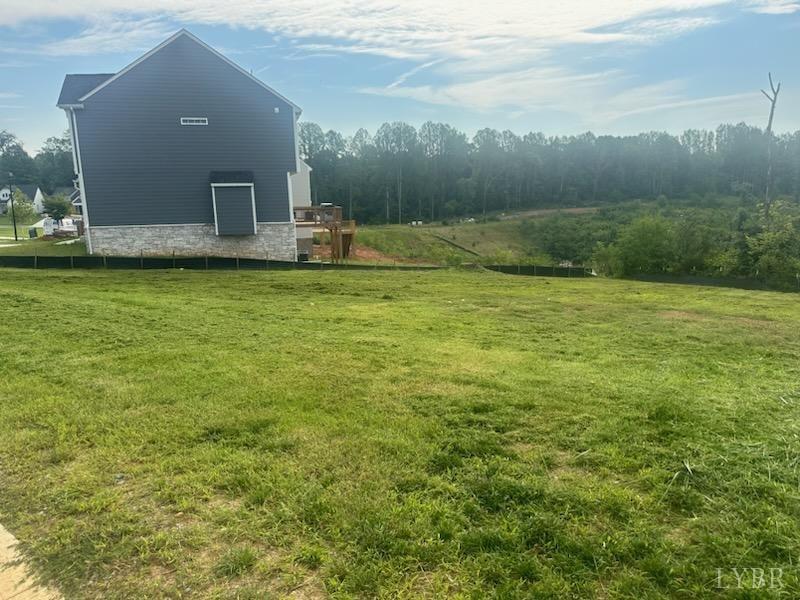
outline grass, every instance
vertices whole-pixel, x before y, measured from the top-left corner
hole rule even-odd
[[[41,239],[31,240],[20,238],[19,243],[12,240],[3,240],[0,249],[0,255],[15,256],[30,256],[34,255],[45,256],[80,256],[86,254],[85,242],[81,241],[70,244],[59,244],[58,242],[64,240],[45,240]]]
[[[0,238],[14,238],[14,228],[12,218],[10,214],[2,214],[0,217]],[[28,227],[42,218],[37,215],[34,219],[27,222],[23,222],[18,220],[16,224],[17,234],[20,239],[28,239]],[[42,229],[39,229],[39,233],[41,234]],[[0,240],[3,242],[8,240]]]
[[[789,598],[800,594],[798,464],[800,460],[800,308],[796,295],[619,281],[528,278],[481,272],[98,272],[1,270],[0,318],[4,324],[0,384],[0,521],[16,534],[40,574],[74,598],[282,597],[585,597],[642,598],[711,596],[778,597],[778,591],[739,592],[716,588],[719,568],[723,585],[737,585],[731,568],[784,568],[782,592]],[[48,326],[30,327],[32,315],[49,316]]]
[[[519,220],[507,220],[505,221],[496,221],[468,223],[461,223],[445,226],[431,227],[432,232],[478,253],[494,262],[510,264],[532,264],[547,265],[552,264],[552,259],[542,252],[535,249],[529,239],[524,236]]]
[[[453,225],[413,227],[405,225],[371,226],[359,227],[355,244],[367,246],[387,255],[423,263],[453,265],[472,263],[490,264],[494,263],[527,264],[552,265],[552,260],[543,253],[535,250],[524,240],[519,223],[510,221],[482,223],[458,223]]]
[[[387,255],[428,264],[460,264],[464,262],[475,262],[476,258],[473,254],[462,250],[432,235],[430,230],[426,228],[413,228],[407,225],[388,225],[384,226],[363,226],[358,229],[355,244],[367,246]]]

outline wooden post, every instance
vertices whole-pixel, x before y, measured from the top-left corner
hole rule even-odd
[[[38,249],[35,249],[34,252],[34,269],[37,269],[38,267]]]
[[[208,257],[206,254],[204,257],[205,266],[205,270],[208,270]]]
[[[237,251],[236,256],[236,269],[237,271],[240,269],[239,256]]]
[[[140,269],[143,269],[143,250],[140,250]]]
[[[70,265],[71,269],[74,269],[74,249],[72,245],[70,245]]]
[[[107,262],[106,255],[104,254],[102,255],[103,261],[103,267],[107,269]]]
[[[172,254],[172,268],[175,269],[176,267],[175,251],[173,249]]]

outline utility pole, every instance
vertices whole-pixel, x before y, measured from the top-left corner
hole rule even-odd
[[[15,213],[15,209],[13,195],[13,173],[9,171],[8,175],[9,187],[9,203],[11,207],[12,220],[14,232],[15,241],[18,241],[17,227],[16,222]]]

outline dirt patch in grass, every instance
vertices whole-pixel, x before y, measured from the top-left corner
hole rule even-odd
[[[409,258],[387,254],[365,245],[354,243],[351,247],[350,254],[348,259],[351,260],[375,263],[424,264],[426,261],[418,259]],[[313,251],[314,257],[320,257],[326,259],[330,257],[330,246],[313,245]]]

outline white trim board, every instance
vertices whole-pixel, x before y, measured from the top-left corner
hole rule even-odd
[[[204,42],[185,29],[181,29],[166,40],[125,67],[113,76],[96,87],[80,98],[78,102],[83,102],[104,88],[171,43],[183,36],[187,37],[211,52],[219,58],[253,81],[291,106],[298,115],[302,112],[302,109],[262,81]]]
[[[215,235],[219,236],[218,219],[217,211],[216,192],[216,187],[249,187],[251,194],[253,225],[254,226],[253,235],[258,234],[258,226],[255,201],[254,188],[254,183],[211,183],[212,193],[212,197],[214,217]]]
[[[78,175],[82,205],[82,214],[85,230],[86,247],[87,253],[91,255],[93,252],[90,227],[90,223],[88,203],[87,192],[84,180],[84,176],[80,146],[76,112],[75,109],[69,109],[69,113],[71,117],[74,134],[75,144],[74,150],[77,155]]]

